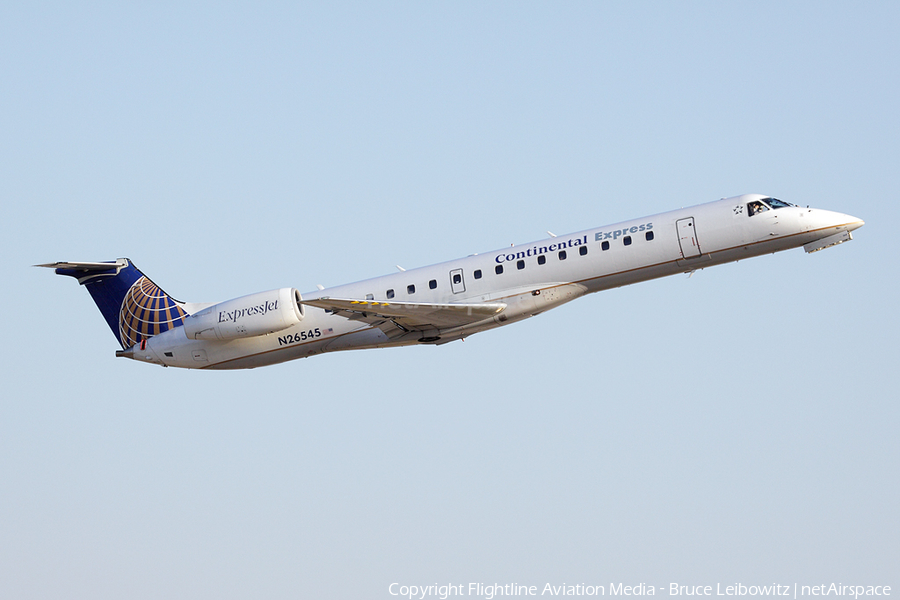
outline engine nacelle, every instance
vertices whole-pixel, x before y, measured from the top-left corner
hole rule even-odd
[[[301,294],[295,288],[284,288],[257,293],[220,303],[202,310],[185,318],[183,322],[184,331],[189,339],[230,340],[267,334],[283,330],[300,322],[303,317],[303,306],[300,302]]]

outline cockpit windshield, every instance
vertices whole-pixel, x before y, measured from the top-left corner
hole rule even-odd
[[[752,201],[747,204],[748,210],[748,216],[752,216],[773,209],[778,209],[793,206],[793,205],[772,197],[768,197],[760,200]]]
[[[762,199],[765,202],[774,209],[776,209],[793,206],[793,205],[772,197]]]

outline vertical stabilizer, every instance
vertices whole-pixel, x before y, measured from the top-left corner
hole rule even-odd
[[[121,258],[111,262],[61,262],[36,266],[54,268],[57,274],[74,277],[88,290],[123,349],[127,349],[144,340],[180,325],[188,314],[183,307],[183,303],[177,301],[167,294],[140,271],[127,259]]]

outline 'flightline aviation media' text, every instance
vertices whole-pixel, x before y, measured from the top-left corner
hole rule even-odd
[[[464,596],[482,598],[486,600],[517,596],[648,596],[667,594],[671,596],[779,596],[791,598],[829,596],[858,599],[862,597],[891,596],[891,587],[883,585],[848,585],[841,583],[823,583],[815,585],[785,584],[774,583],[761,585],[750,585],[741,583],[706,585],[687,585],[675,583],[659,587],[643,583],[635,585],[615,584],[555,584],[547,583],[542,586],[513,583],[488,583],[409,585],[394,582],[389,585],[388,592],[392,596],[414,599],[437,598],[441,600]]]

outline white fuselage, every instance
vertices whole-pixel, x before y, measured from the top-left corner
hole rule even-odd
[[[849,232],[863,225],[861,220],[845,214],[787,205],[748,216],[751,204],[768,197],[748,194],[512,247],[304,294],[303,300],[322,298],[354,298],[368,301],[439,304],[502,302],[506,307],[496,315],[466,325],[390,336],[376,326],[308,305],[299,324],[274,333],[227,341],[189,339],[180,326],[148,340],[145,351],[135,352],[133,358],[168,366],[220,369],[253,368],[331,351],[428,343],[444,343],[533,316],[585,294],[806,245],[841,235],[849,240]]]

